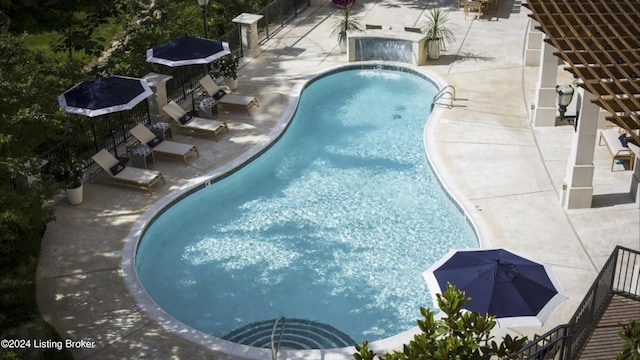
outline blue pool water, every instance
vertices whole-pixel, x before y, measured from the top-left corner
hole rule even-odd
[[[389,337],[416,326],[420,306],[432,307],[428,289],[420,274],[451,248],[477,247],[478,241],[473,230],[458,209],[443,192],[427,163],[422,138],[431,100],[437,90],[429,80],[411,73],[385,69],[353,69],[329,74],[314,81],[303,91],[295,117],[283,137],[265,153],[235,173],[182,199],[164,212],[149,227],[141,240],[136,257],[136,267],[140,281],[152,298],[169,314],[190,326],[217,337],[222,337],[244,326],[282,317],[308,320],[328,325],[358,342]]]

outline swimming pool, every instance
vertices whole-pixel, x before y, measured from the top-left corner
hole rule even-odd
[[[155,218],[139,243],[135,265],[139,279],[150,296],[171,316],[194,328],[217,337],[230,337],[244,329],[272,328],[274,318],[299,319],[338,335],[343,334],[356,342],[386,338],[413,327],[421,306],[431,306],[428,290],[419,274],[451,248],[477,247],[479,241],[464,216],[441,189],[426,160],[422,140],[423,129],[436,88],[429,80],[414,73],[382,68],[367,68],[334,72],[315,79],[304,90],[295,116],[282,138],[266,152],[233,174],[181,199]],[[321,342],[320,347],[331,347],[331,342]],[[233,341],[248,343],[240,336]],[[302,342],[291,341],[291,348]]]

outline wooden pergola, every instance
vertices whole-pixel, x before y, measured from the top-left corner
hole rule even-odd
[[[635,130],[640,129],[640,0],[529,0],[523,5],[531,11],[530,17],[541,25],[535,28],[544,33],[547,42],[558,50],[554,54],[569,64],[565,69],[579,79],[579,86],[595,96],[593,102],[610,113],[605,119],[626,130],[636,143],[640,145],[640,136]]]

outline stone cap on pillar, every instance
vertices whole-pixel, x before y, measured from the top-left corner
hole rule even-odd
[[[157,87],[160,85],[164,84],[174,77],[173,76],[151,72],[142,77],[147,81],[147,82],[149,86],[158,88]]]
[[[245,25],[250,25],[255,23],[264,17],[262,16],[264,15],[247,13],[243,13],[232,19],[232,22]]]

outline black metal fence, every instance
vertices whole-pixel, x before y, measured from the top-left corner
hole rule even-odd
[[[257,13],[264,16],[257,24],[259,36],[259,42],[263,43],[272,37],[287,24],[297,17],[306,9],[310,6],[310,0],[274,0]],[[175,68],[170,70],[168,75],[172,75],[173,79],[167,83],[167,97],[177,102],[183,101],[201,86],[198,81],[203,76],[209,71],[208,66],[187,66],[189,67]],[[216,40],[229,43],[230,49],[239,51],[240,58],[244,56],[242,39],[240,26],[237,26]]]
[[[87,166],[93,163],[91,156],[103,148],[113,152],[117,155],[118,146],[126,142],[130,137],[129,130],[139,123],[149,124],[148,103],[144,101],[131,111],[120,112],[94,118],[88,125],[76,128],[59,141],[43,144],[38,148],[41,157],[52,163],[56,163],[67,158],[72,153],[84,160]],[[264,16],[258,24],[260,42],[266,41],[289,22],[310,6],[310,0],[275,0],[258,12]],[[209,71],[208,65],[195,65],[175,68],[167,68],[167,73],[173,78],[166,84],[167,98],[179,102],[187,98],[195,91],[200,88],[199,80]],[[236,26],[231,30],[216,40],[228,42],[231,49],[238,50],[241,57],[243,56],[240,26]]]
[[[129,131],[139,123],[147,125],[150,123],[148,104],[145,100],[131,110],[100,116],[85,122],[85,125],[75,127],[72,131],[59,141],[41,145],[41,158],[52,164],[56,164],[63,162],[73,154],[74,156],[84,160],[86,167],[92,163],[91,157],[100,150],[104,148],[117,154],[117,146],[128,141],[131,136]],[[70,119],[71,122],[79,119]]]
[[[571,319],[567,324],[559,326],[542,335],[538,336],[519,351],[510,355],[506,359],[531,359],[542,360],[546,359],[563,360],[576,360],[587,343],[598,322],[604,313],[613,295],[618,295],[640,301],[640,252],[619,246],[617,246],[606,262]]]
[[[258,33],[259,42],[263,43],[269,39],[287,24],[295,18],[308,7],[310,7],[310,0],[274,0],[258,12],[260,14],[264,17],[258,21]]]

